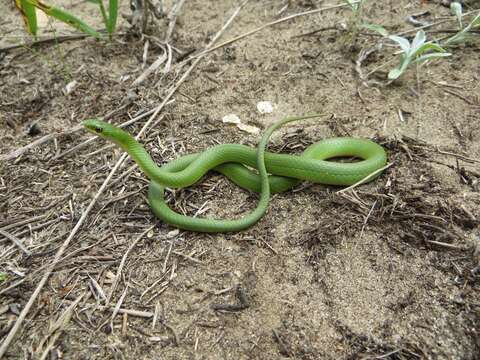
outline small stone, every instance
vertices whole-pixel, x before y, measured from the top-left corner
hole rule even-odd
[[[271,102],[269,101],[261,101],[257,103],[257,109],[260,113],[265,114],[274,112],[273,111],[273,106]]]
[[[235,114],[226,114],[222,119],[223,122],[225,123],[240,124],[241,122],[240,118]]]
[[[73,92],[78,83],[76,80],[74,80],[70,82],[65,86],[64,91],[65,95],[68,95]]]

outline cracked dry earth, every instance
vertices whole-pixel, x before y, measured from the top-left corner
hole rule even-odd
[[[355,62],[361,49],[373,48],[379,38],[361,33],[354,46],[339,25],[351,16],[347,8],[336,8],[273,25],[205,55],[155,119],[141,140],[158,164],[221,143],[241,143],[255,147],[260,136],[221,121],[225,115],[236,114],[244,123],[261,131],[281,117],[318,112],[322,119],[290,125],[274,134],[268,150],[299,154],[310,143],[332,136],[368,137],[386,148],[391,166],[375,181],[338,194],[339,188],[305,183],[288,192],[273,196],[266,217],[247,231],[231,234],[202,234],[177,230],[154,218],[146,202],[147,179],[129,158],[116,172],[67,247],[6,352],[5,359],[169,359],[476,359],[480,358],[479,243],[480,191],[480,69],[478,40],[454,49],[452,56],[409,71],[392,85],[380,86],[361,84]],[[101,116],[116,124],[143,115],[126,129],[135,135],[149,118],[145,114],[159,105],[192,62],[181,60],[204,49],[240,3],[228,0],[213,2],[190,0],[181,7],[170,43],[175,48],[169,73],[153,72],[139,86],[131,86],[137,77],[163,53],[162,44],[169,22],[167,18],[154,19],[143,38],[131,31],[124,18],[112,42],[80,39],[0,51],[0,228],[0,271],[5,277],[0,283],[0,339],[5,340],[54,258],[121,155],[121,150],[80,130],[73,131],[83,119]],[[237,188],[222,176],[212,173],[192,188],[168,192],[171,207],[191,215],[235,218],[253,209],[259,197]],[[431,23],[449,20],[426,30],[429,39],[456,25],[439,1],[366,1],[365,20],[385,26],[392,34],[416,29],[404,20],[408,15],[429,11],[421,20]],[[281,17],[338,4],[338,1],[250,1],[243,7],[218,42],[231,39]],[[0,43],[3,48],[20,42],[26,35],[12,3],[8,3],[0,16]],[[361,63],[363,75],[394,58],[395,48],[386,47]],[[92,23],[99,20],[89,2],[63,2],[65,8]],[[46,23],[41,36],[51,37],[54,27],[60,36],[72,30],[55,23]],[[274,103],[273,113],[260,114],[255,106],[260,100]],[[15,151],[46,136],[51,138],[19,155]],[[371,76],[384,83],[386,67]],[[465,1],[469,11],[480,8],[477,1]],[[23,252],[5,234],[16,237],[25,248]],[[122,4],[122,12],[129,14],[128,4]],[[167,13],[173,2],[164,1]],[[70,93],[65,87],[75,81]]]

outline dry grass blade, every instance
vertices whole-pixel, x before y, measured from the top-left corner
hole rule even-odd
[[[337,193],[344,193],[355,188],[360,185],[364,183],[368,180],[372,178],[374,176],[382,172],[393,165],[394,165],[394,162],[390,163],[389,163],[383,167],[371,173],[359,181],[352,185],[346,188],[337,191]]]
[[[28,256],[32,255],[31,254],[31,253],[23,244],[17,237],[1,229],[0,230],[0,235],[1,235],[10,240],[22,251]]]
[[[131,86],[134,87],[142,83],[150,74],[154,72],[166,61],[168,57],[166,51],[161,55],[143,72],[138,78],[134,80]]]
[[[71,303],[68,307],[59,317],[55,323],[50,327],[49,332],[40,343],[37,348],[41,349],[46,341],[50,338],[50,340],[39,358],[41,360],[46,359],[55,343],[57,341],[66,325],[69,323],[75,307],[77,306],[84,296],[82,293],[73,303]]]
[[[177,18],[181,8],[185,2],[185,0],[179,0],[174,6],[170,13],[168,17],[170,21],[165,39],[165,43],[168,43],[170,40],[174,30]]]

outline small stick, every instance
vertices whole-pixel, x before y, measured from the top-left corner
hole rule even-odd
[[[174,6],[170,13],[168,15],[169,20],[170,20],[165,39],[165,43],[169,42],[173,33],[175,27],[178,14],[185,1],[186,0],[179,0]]]
[[[49,354],[51,349],[60,336],[66,325],[70,322],[72,314],[74,309],[79,303],[81,301],[85,294],[81,294],[75,301],[70,304],[68,308],[64,311],[53,325],[52,325],[48,335],[43,339],[38,347],[40,348],[43,347],[43,343],[51,336],[52,336],[47,346],[43,352],[39,359],[42,360],[46,359]]]
[[[448,93],[457,97],[465,101],[467,104],[472,105],[476,105],[474,102],[460,94],[454,91],[447,89],[443,89],[444,92]]]
[[[83,39],[91,36],[85,33],[80,34],[76,34],[62,35],[44,38],[45,39],[40,39],[32,43],[16,44],[0,48],[0,53],[9,51],[14,49],[21,48],[27,48],[49,43],[59,43],[69,41]],[[125,33],[121,32],[112,35],[121,36],[125,35]],[[104,29],[97,29],[97,32],[104,32]]]
[[[173,244],[173,239],[170,244],[169,249],[166,256],[163,266],[163,273],[165,273],[167,268],[167,264],[172,250]]]
[[[160,309],[160,304],[158,301],[155,307],[155,311],[152,322],[152,330],[155,330],[156,322],[157,322]]]
[[[352,185],[348,187],[338,191],[336,192],[340,194],[352,189],[362,184],[369,179],[379,173],[390,167],[395,163],[393,161],[392,163],[388,163],[388,164],[381,168],[376,170],[365,177],[359,181]]]
[[[122,305],[128,290],[128,283],[123,293],[114,308],[111,318],[111,327],[113,331],[113,323],[115,318],[118,313],[121,306]]]
[[[119,308],[117,312],[117,314],[125,314],[136,317],[149,318],[153,317],[155,313],[145,311],[141,311],[132,309]],[[108,310],[113,312],[116,308],[112,306],[107,306],[103,305],[93,304],[91,306],[97,309],[102,310]],[[67,300],[67,302],[71,302],[69,301]]]
[[[10,240],[21,250],[28,256],[32,255],[31,254],[31,253],[23,244],[18,238],[11,234],[1,229],[0,230],[0,235],[1,235]]]
[[[106,299],[106,305],[108,305],[114,293],[119,282],[120,276],[124,266],[127,258],[129,254],[137,244],[149,231],[153,229],[155,225],[152,225],[143,232],[142,231],[141,235],[136,238],[129,247],[123,256],[117,271],[114,282],[113,283],[109,294],[107,298]]]
[[[428,243],[443,247],[450,249],[459,250],[468,250],[464,247],[452,244],[442,242],[431,240],[427,240]]]
[[[0,230],[5,230],[5,231],[15,227],[25,225],[34,222],[38,220],[41,220],[47,217],[48,215],[49,214],[45,214],[37,216],[11,223],[0,228]]]
[[[203,261],[197,259],[189,255],[181,253],[182,252],[175,251],[171,251],[175,254],[193,262],[199,264],[203,264]]]
[[[460,159],[468,162],[479,163],[480,163],[480,160],[475,159],[471,158],[458,154],[442,150],[437,147],[436,149],[438,153],[446,155],[453,156]]]
[[[1,160],[4,161],[10,160],[16,158],[24,153],[30,149],[34,148],[53,139],[56,135],[57,134],[48,134],[36,140],[29,144],[1,157]]]

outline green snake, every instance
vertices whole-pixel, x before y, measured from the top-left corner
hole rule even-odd
[[[198,232],[231,232],[243,230],[252,226],[266,213],[271,193],[277,193],[287,191],[302,181],[306,181],[331,185],[351,185],[363,180],[369,182],[379,176],[387,160],[386,152],[381,146],[369,140],[346,137],[329,138],[310,145],[300,156],[266,152],[268,141],[273,132],[285,124],[318,116],[318,115],[285,118],[267,128],[260,140],[256,150],[242,144],[224,144],[211,147],[203,152],[182,156],[159,168],[152,159],[143,146],[128,133],[121,129],[98,119],[85,120],[83,126],[89,131],[120,146],[131,157],[150,180],[148,198],[150,206],[157,217],[178,228]],[[225,220],[186,216],[175,212],[168,207],[164,197],[165,188],[181,188],[193,185],[203,177],[210,169],[223,174],[236,184],[244,189],[260,193],[260,198],[256,208],[250,213],[239,219]],[[355,162],[340,162],[326,161],[331,158],[352,156],[362,160]],[[252,170],[257,169],[258,173]]]

